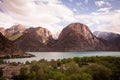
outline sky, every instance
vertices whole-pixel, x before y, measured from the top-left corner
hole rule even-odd
[[[92,32],[97,31],[104,31],[118,33],[120,34],[120,0],[0,0],[0,27],[8,28],[12,26],[12,25],[19,24],[25,25],[27,27],[36,27],[40,26],[48,29],[54,34],[61,31],[62,29],[71,23],[79,22],[85,24],[89,27]]]

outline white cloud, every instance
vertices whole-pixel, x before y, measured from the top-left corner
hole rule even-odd
[[[95,5],[99,7],[102,7],[104,5],[111,6],[111,3],[110,3],[106,1],[101,0],[99,1],[95,1]]]
[[[101,8],[95,12],[88,14],[81,14],[77,15],[73,12],[78,10],[74,9],[72,10],[67,7],[68,6],[63,5],[61,1],[59,0],[4,0],[4,2],[0,3],[0,7],[3,11],[4,12],[0,12],[0,26],[3,27],[10,27],[14,24],[19,23],[24,25],[33,26],[35,27],[38,26],[44,27],[52,31],[52,33],[54,33],[61,30],[61,29],[66,26],[60,26],[57,24],[61,24],[68,25],[69,23],[78,22],[84,23],[88,25],[94,32],[94,30],[98,30],[109,31],[120,33],[120,10],[111,11],[109,10],[113,7]],[[93,28],[91,28],[91,27],[95,27]]]
[[[59,27],[55,25],[61,22],[61,21],[70,22],[74,20],[75,20],[73,16],[73,14],[72,10],[71,10],[67,7],[63,5],[60,1],[61,0],[4,0],[4,2],[0,4],[1,9],[5,12],[3,13],[1,13],[2,19],[0,16],[0,22],[0,26],[3,26],[3,22],[1,22],[2,21],[6,22],[4,21],[6,20],[7,23],[4,25],[7,26],[8,26],[7,24],[11,24],[20,23],[24,25],[39,26],[45,27],[51,30],[53,31],[51,32],[55,32],[53,30],[53,26],[57,31],[57,27]],[[12,26],[13,25],[9,25],[10,26],[8,27]]]
[[[0,12],[0,24],[1,26],[0,27],[6,27],[6,28],[11,25],[11,27],[14,23],[13,22],[14,20],[8,15],[4,14]]]
[[[95,1],[95,5],[100,7],[105,4],[105,1]]]
[[[85,0],[85,4],[87,4],[89,1],[90,0]]]
[[[94,15],[93,13],[89,15],[82,15],[76,16],[78,20],[79,18],[79,21],[84,21],[82,22],[88,25],[88,26],[95,27],[91,29],[94,31],[96,30],[100,31],[99,30],[103,31],[107,31],[112,32],[120,33],[120,10],[115,10],[115,11],[107,13],[100,14],[102,13],[100,12],[94,12]]]
[[[113,7],[108,7],[106,8],[101,8],[98,10],[96,10],[100,13],[109,13],[111,8]]]

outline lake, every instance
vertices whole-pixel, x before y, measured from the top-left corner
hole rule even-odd
[[[25,63],[27,61],[31,61],[36,60],[37,61],[41,59],[45,59],[49,61],[52,59],[56,60],[59,59],[68,58],[79,57],[83,57],[98,56],[111,56],[120,57],[120,52],[27,52],[27,53],[35,55],[35,57],[27,58],[22,58],[8,59],[3,60],[5,61],[9,62],[7,61],[12,62],[20,62]]]

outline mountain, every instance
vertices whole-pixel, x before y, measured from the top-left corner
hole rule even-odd
[[[112,50],[119,51],[120,49],[120,45],[119,43],[120,39],[119,34],[103,32],[96,32],[92,33],[89,29],[87,25],[80,23],[72,23],[65,27],[60,34],[58,34],[52,35],[50,31],[45,28],[40,27],[34,28],[29,28],[27,29],[23,28],[22,31],[19,28],[18,30],[13,28],[13,32],[19,32],[23,34],[21,35],[15,39],[14,40],[15,44],[19,46],[23,51],[105,51],[103,50],[110,51],[114,51]],[[58,36],[59,35],[58,39],[56,36]],[[11,31],[10,35],[12,33]]]
[[[14,25],[10,28],[6,29],[6,35],[18,33],[20,33],[24,32],[25,28],[26,30],[25,26],[24,26],[20,24],[16,25]]]
[[[5,28],[4,27],[0,27],[0,31],[4,36],[5,32]]]
[[[15,42],[22,50],[27,51],[45,51],[47,49],[47,45],[50,39],[51,41],[53,39],[52,36],[51,32],[46,29],[47,28],[38,27],[36,28],[30,28],[26,29],[21,37],[15,40]]]
[[[100,31],[96,31],[92,33],[94,34],[94,35],[99,38],[106,40],[110,42],[118,38],[120,38],[120,34],[118,34],[110,32],[104,32]]]
[[[56,40],[58,39],[60,33],[58,32],[53,34],[52,33],[52,37]]]
[[[13,55],[22,54],[23,53],[14,43],[3,36],[1,32],[0,34],[0,56],[3,55],[4,56],[10,54],[8,55]]]
[[[14,40],[20,37],[25,30],[26,30],[25,26],[24,26],[20,24],[16,25],[13,25],[12,27],[5,30],[5,36],[10,40]]]
[[[108,50],[116,51],[120,51],[120,34],[113,33],[111,32],[107,32],[95,31],[93,34],[104,42],[104,44],[105,44],[110,48]]]
[[[106,48],[104,44],[97,38],[94,36],[86,25],[79,23],[74,23],[70,24],[62,30],[62,31],[57,41],[56,40],[56,44],[52,45],[51,47],[55,49],[55,51],[91,51],[96,50],[94,51],[101,50],[105,50]]]

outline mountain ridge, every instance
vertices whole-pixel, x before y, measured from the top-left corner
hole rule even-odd
[[[89,29],[88,26],[85,25],[81,23],[72,23],[70,24],[62,30],[62,31],[55,46],[53,47],[58,47],[62,50],[60,51],[70,51],[68,50],[73,51],[85,51],[100,50],[105,50],[101,48],[103,47],[100,47],[100,45],[104,46],[104,44],[101,44],[103,43],[99,41],[92,33]]]
[[[13,41],[11,41],[8,39],[4,37],[2,33],[0,33],[0,57],[1,55],[6,56],[7,54],[12,55],[17,55],[18,54],[19,55],[24,53],[24,52],[20,50],[18,46],[13,43]]]
[[[47,28],[38,27],[36,28],[30,28],[26,30],[25,31],[22,36],[15,40],[15,43],[24,51],[40,51],[40,48],[42,52],[47,46],[46,46],[48,41],[50,40],[48,39],[53,39],[52,36],[51,32],[46,29]]]
[[[17,37],[17,38],[12,41],[17,45],[24,51],[46,51],[44,52],[51,51],[69,51],[100,51],[120,51],[120,45],[116,43],[119,42],[119,39],[114,39],[111,41],[115,44],[112,44],[108,41],[102,38],[97,36],[97,32],[95,36],[95,32],[93,33],[92,33],[87,25],[77,22],[76,23],[72,23],[65,27],[60,33],[58,38],[54,39],[52,33],[47,29],[39,26],[35,28],[34,27],[28,28],[24,28],[24,27],[22,24],[23,27],[22,31],[19,31],[19,24],[18,26],[16,25],[18,27],[17,32],[19,32],[21,33],[20,37],[18,34]],[[4,31],[2,27],[1,30],[2,31]],[[114,38],[113,34],[112,36],[112,38]],[[114,34],[116,33],[112,33]],[[103,36],[105,36],[104,34]],[[14,26],[13,27],[14,29]],[[113,47],[115,48],[112,48]]]
[[[111,32],[107,32],[97,31],[92,33],[97,36],[97,37],[103,41],[103,43],[107,45],[108,46],[109,46],[108,50],[115,51],[113,50],[118,51],[120,51],[120,34],[113,33]]]

